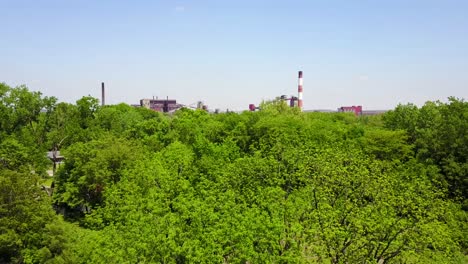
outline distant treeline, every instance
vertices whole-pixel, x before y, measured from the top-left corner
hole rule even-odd
[[[429,102],[420,108],[411,104],[401,105],[383,115],[358,117],[348,113],[302,113],[280,101],[265,102],[257,112],[211,114],[201,110],[182,109],[170,115],[122,104],[102,107],[96,98],[84,97],[74,104],[60,103],[53,97],[45,97],[22,86],[16,87],[0,84],[0,262],[15,263],[468,263],[468,103],[461,99],[449,98],[447,103]],[[58,149],[65,158],[52,179],[46,172],[54,167],[45,152]],[[44,187],[53,187],[52,197],[43,191]]]

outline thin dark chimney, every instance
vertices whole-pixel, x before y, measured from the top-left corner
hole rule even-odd
[[[102,99],[101,101],[103,107],[105,104],[105,89],[104,82],[102,82]]]

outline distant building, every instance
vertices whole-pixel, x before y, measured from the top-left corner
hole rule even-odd
[[[140,102],[140,106],[160,112],[171,112],[181,108],[184,105],[178,104],[177,104],[176,100],[170,99],[141,99]]]
[[[363,111],[362,110],[362,106],[343,106],[339,108],[338,107],[338,112],[351,112],[355,114],[356,116],[361,115],[362,115]]]
[[[362,115],[376,115],[383,114],[389,111],[390,110],[364,110],[366,111],[362,111]]]

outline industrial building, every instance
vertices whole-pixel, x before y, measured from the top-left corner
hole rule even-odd
[[[177,103],[178,102],[174,99],[168,99],[170,98],[162,99],[155,98],[151,99],[141,99],[140,101],[140,105],[133,105],[137,107],[142,107],[156,111],[161,112],[167,113],[171,113],[182,108],[186,108],[195,110],[196,109],[200,109],[206,111],[208,111],[208,106],[206,105],[201,101],[188,105]]]
[[[289,107],[296,107],[300,109],[300,111],[307,112],[336,112],[332,110],[303,110],[303,72],[299,70],[298,75],[298,92],[297,96],[291,96],[283,95],[277,98],[284,101],[289,102]],[[337,112],[347,112],[353,113],[357,116],[366,115],[374,115],[381,114],[386,112],[386,110],[371,110],[363,111],[363,107],[359,105],[360,106],[343,106],[337,109]],[[262,110],[253,104],[249,104],[249,111]]]
[[[142,107],[160,112],[171,113],[181,108],[196,109],[201,109],[205,111],[209,111],[207,105],[200,101],[189,105],[180,104],[174,99],[158,99],[158,97],[151,99],[141,99],[139,104],[133,104],[134,107]],[[297,96],[291,95],[283,95],[277,98],[288,102],[290,107],[297,107],[300,111],[307,112],[336,112],[332,110],[303,110],[303,72],[298,70],[298,75]],[[343,106],[337,109],[337,112],[349,112],[353,113],[357,116],[366,115],[373,115],[385,113],[387,110],[363,110],[363,106]],[[102,92],[102,98],[101,102],[103,107],[105,104],[105,90],[104,83],[103,81],[101,86]],[[249,104],[249,110],[251,111],[262,110],[254,104]],[[215,113],[219,113],[219,109],[215,109]]]
[[[282,100],[289,101],[290,108],[291,107],[298,107],[302,112],[303,110],[303,72],[299,70],[298,75],[298,96],[291,96],[283,95],[279,97]],[[249,104],[249,111],[252,111],[259,110],[259,107],[255,106],[255,104]]]
[[[181,108],[185,106],[181,104],[177,104],[177,100],[167,98],[167,99],[157,99],[152,98],[154,99],[141,99],[140,102],[140,106],[143,107],[154,110],[155,111],[168,113],[166,112],[172,112]]]
[[[349,112],[353,113],[357,116],[363,115],[362,106],[343,106],[339,108],[338,107],[338,112]]]

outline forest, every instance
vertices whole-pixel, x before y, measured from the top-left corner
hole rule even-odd
[[[170,115],[122,104],[101,106],[98,99],[86,95],[71,105],[22,86],[13,87],[0,82],[0,263],[380,263],[468,263],[468,102],[454,97],[417,106],[412,104],[401,104],[381,115],[359,116],[349,113],[301,112],[279,100],[264,102],[260,111],[236,113],[211,113],[201,110],[181,109]],[[65,160],[55,168],[45,153],[58,149]]]

